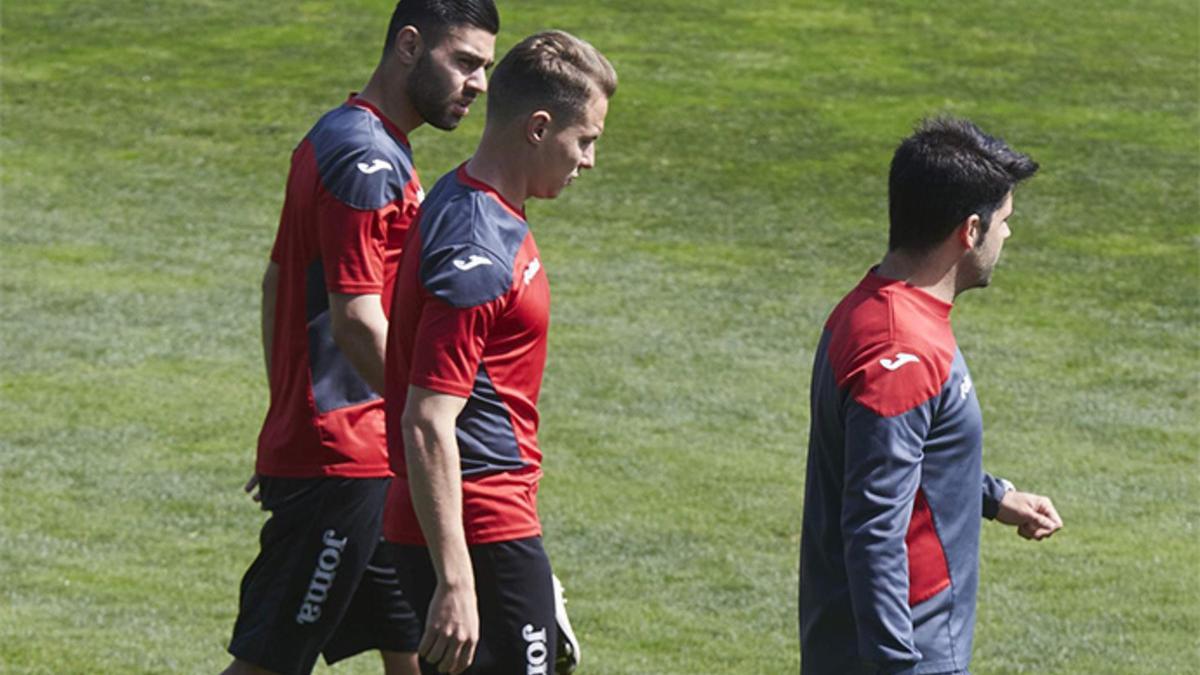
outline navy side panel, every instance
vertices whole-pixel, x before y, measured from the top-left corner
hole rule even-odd
[[[508,410],[495,388],[484,366],[480,364],[473,390],[457,420],[456,433],[459,446],[463,476],[520,469],[526,465],[521,458],[518,443]]]
[[[331,319],[321,259],[317,259],[306,269],[306,309],[309,363],[314,401],[318,412],[322,413],[363,403],[380,398],[361,377],[337,346],[332,335]]]

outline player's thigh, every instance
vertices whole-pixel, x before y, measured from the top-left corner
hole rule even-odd
[[[480,639],[473,664],[463,675],[499,675],[552,673],[556,635],[551,567],[539,538],[470,546],[480,618]],[[395,545],[396,567],[403,591],[411,604],[423,630],[436,584],[436,576],[427,547]],[[431,675],[437,672],[436,667],[421,659],[422,674]]]
[[[352,479],[326,478],[304,481],[266,478],[263,482],[264,506],[273,512],[262,532],[262,550],[244,579],[237,621],[229,650],[237,658],[282,673],[308,671],[349,605],[378,540],[388,479]]]
[[[388,543],[389,556],[394,568],[401,591],[412,609],[421,628],[423,630],[436,584],[436,573],[427,547],[421,546]]]
[[[556,642],[555,608],[551,567],[539,537],[471,547],[472,559],[476,574],[476,589],[480,614],[481,632],[476,667],[469,672],[484,675],[553,673]]]
[[[367,565],[349,606],[323,652],[326,661],[331,664],[364,651],[373,650],[396,652],[416,652],[421,635],[421,623],[402,588],[395,545],[381,540]]]

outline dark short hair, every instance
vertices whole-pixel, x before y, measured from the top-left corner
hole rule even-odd
[[[564,120],[573,121],[584,109],[596,92],[610,99],[617,89],[617,75],[611,63],[591,44],[564,31],[550,30],[529,36],[511,49],[497,65],[489,83],[487,115],[489,119],[505,120],[543,108]]]
[[[974,214],[980,215],[983,233],[990,226],[992,215],[1017,183],[1032,176],[1039,166],[1027,155],[1016,152],[1002,140],[988,135],[968,120],[942,117],[923,121],[912,135],[901,142],[892,159],[889,178],[889,250],[904,249],[919,251],[929,250],[946,239],[965,219]]]
[[[425,40],[431,44],[436,43],[448,29],[460,26],[469,26],[479,28],[495,35],[500,31],[500,21],[498,12],[493,0],[400,0],[396,5],[390,20],[384,48],[384,56],[390,51],[394,44],[396,34],[403,28],[410,25],[415,27]]]

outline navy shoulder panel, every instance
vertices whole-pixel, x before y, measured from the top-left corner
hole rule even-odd
[[[381,120],[368,110],[346,104],[325,114],[307,135],[313,146],[319,173],[325,189],[348,206],[362,210],[378,209],[399,198],[414,173],[410,150],[395,139],[388,131]]]
[[[516,256],[528,232],[527,224],[512,214],[490,195],[461,185],[452,174],[442,178],[423,203],[419,227],[422,248],[420,274],[421,282],[431,294],[455,307],[471,307],[486,303],[504,294],[513,285],[513,268]]]

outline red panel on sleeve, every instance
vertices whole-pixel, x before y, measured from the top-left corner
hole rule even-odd
[[[488,333],[494,320],[499,299],[470,308],[456,308],[425,293],[425,300],[414,342],[409,379],[411,385],[461,397],[468,397],[473,389]]]
[[[909,576],[910,580],[908,601],[910,606],[914,606],[933,597],[950,585],[950,580],[945,553],[933,521],[932,513],[923,489],[919,489],[914,502],[912,515],[905,541],[908,552]]]
[[[379,210],[365,211],[351,208],[338,200],[322,188],[318,200],[317,227],[327,289],[330,293],[357,294],[382,294],[385,273],[384,268],[388,231],[386,213],[397,210],[392,204]]]

